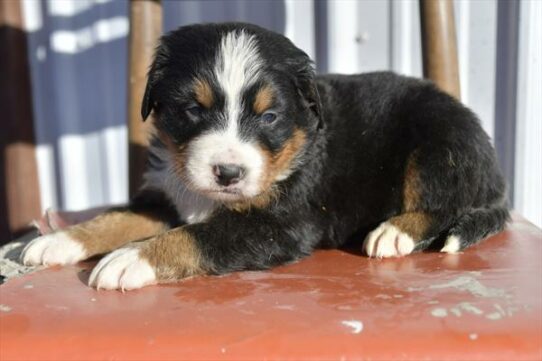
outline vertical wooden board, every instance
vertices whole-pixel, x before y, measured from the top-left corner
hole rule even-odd
[[[422,45],[423,67],[424,77],[428,78],[435,82],[440,88],[458,99],[460,98],[459,72],[457,54],[456,33],[454,15],[453,2],[449,0],[420,0],[420,14]]]
[[[34,218],[38,217],[40,213],[40,200],[35,151],[35,142],[33,122],[32,105],[26,38],[22,16],[22,10],[19,2],[11,1],[0,1],[0,44],[4,50],[0,54],[0,68],[2,72],[0,79],[0,107],[2,111],[2,129],[0,139],[0,244],[10,240],[11,236],[24,230]]]
[[[129,146],[129,192],[131,197],[137,192],[141,184],[147,157],[146,149],[148,142],[150,122],[143,123],[140,110],[147,79],[147,74],[158,39],[162,32],[162,10],[160,1],[144,0],[142,1],[130,1],[130,20],[131,24],[129,54],[129,105],[128,124]]]

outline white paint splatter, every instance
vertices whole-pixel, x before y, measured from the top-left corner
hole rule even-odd
[[[478,339],[478,334],[474,333],[470,333],[472,334],[469,334],[469,339],[474,341],[474,340]]]
[[[444,308],[436,308],[432,310],[431,313],[434,317],[440,317],[438,318],[446,317],[448,314],[447,310]]]
[[[13,309],[11,307],[3,304],[0,304],[0,312],[9,312]]]
[[[384,299],[392,299],[392,297],[388,295],[384,294],[379,294],[375,296],[375,298]]]
[[[274,308],[284,310],[293,310],[296,308],[292,305],[276,305],[278,306],[274,306]]]
[[[493,312],[493,313],[486,315],[486,318],[494,321],[502,318],[502,315],[498,312]]]
[[[32,284],[26,284],[22,287],[25,289],[33,289],[34,287],[34,285]]]
[[[342,323],[343,325],[351,328],[352,330],[351,332],[354,334],[358,334],[362,332],[363,328],[363,324],[361,321],[355,320],[344,320],[346,321],[342,321]]]
[[[451,308],[450,311],[453,314],[457,317],[460,317],[461,315],[461,311],[457,308],[453,307],[455,308]]]

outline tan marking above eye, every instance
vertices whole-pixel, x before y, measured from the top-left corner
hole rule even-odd
[[[194,91],[196,99],[201,105],[208,109],[213,105],[214,99],[213,92],[211,87],[209,83],[205,80],[199,79],[194,80]]]
[[[253,108],[256,114],[262,114],[272,106],[274,95],[273,89],[270,86],[266,85],[259,89],[257,93],[254,101]]]

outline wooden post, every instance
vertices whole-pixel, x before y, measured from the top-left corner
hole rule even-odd
[[[129,193],[132,197],[139,188],[142,182],[142,176],[145,168],[147,153],[149,122],[143,123],[141,117],[140,109],[146,83],[146,78],[155,48],[162,31],[162,14],[160,0],[130,0],[130,28],[129,51],[129,97],[128,101],[129,113],[128,125],[129,143]]]
[[[440,88],[459,99],[460,99],[460,90],[455,27],[454,19],[453,0],[420,0],[420,12],[422,43],[424,77],[428,78],[434,81]]]
[[[35,146],[30,78],[27,49],[27,41],[23,22],[21,5],[20,1],[0,1],[0,46],[2,50],[0,54],[0,107],[1,111],[0,148],[0,245],[7,242],[26,229],[32,220],[40,216],[41,210]]]

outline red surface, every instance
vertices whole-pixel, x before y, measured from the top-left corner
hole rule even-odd
[[[68,360],[119,359],[142,360],[197,359],[295,359],[486,359],[493,360],[542,359],[542,232],[525,221],[517,220],[506,231],[458,255],[429,253],[412,255],[401,259],[376,260],[340,251],[321,251],[301,262],[266,272],[243,272],[221,277],[203,277],[186,280],[178,284],[149,287],[124,294],[117,291],[95,291],[85,285],[92,262],[72,267],[50,269],[12,280],[0,287],[0,302],[4,307],[0,314],[0,360]],[[353,325],[364,325],[359,332],[345,322],[354,321]],[[444,309],[448,316],[439,317]]]

